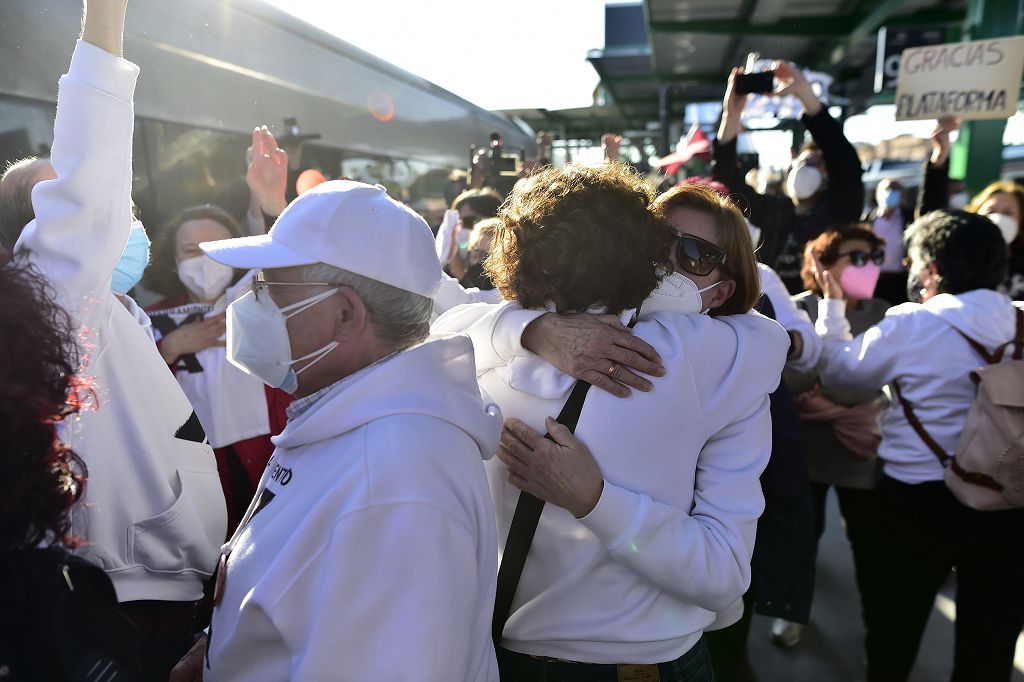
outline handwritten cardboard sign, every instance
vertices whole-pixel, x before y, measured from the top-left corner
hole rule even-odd
[[[1024,67],[1024,35],[907,49],[902,53],[896,97],[896,120],[917,120],[951,116],[967,119],[994,119],[1007,118],[1016,112]]]

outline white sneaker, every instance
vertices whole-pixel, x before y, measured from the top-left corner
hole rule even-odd
[[[776,645],[786,648],[790,648],[796,645],[800,642],[804,628],[803,624],[788,621],[780,618],[773,619],[771,630],[772,640]]]

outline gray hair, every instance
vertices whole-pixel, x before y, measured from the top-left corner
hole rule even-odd
[[[363,302],[379,338],[396,350],[407,348],[425,340],[429,334],[433,305],[432,299],[323,263],[302,267],[300,278],[306,282],[321,282],[335,284],[353,289]]]

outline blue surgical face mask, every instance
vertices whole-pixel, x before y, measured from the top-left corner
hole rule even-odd
[[[882,202],[886,208],[893,209],[900,206],[902,197],[900,192],[896,190],[888,190],[882,193]]]
[[[149,261],[150,240],[141,221],[136,220],[132,224],[127,243],[113,274],[111,286],[113,293],[120,295],[124,295],[136,285],[141,279]]]

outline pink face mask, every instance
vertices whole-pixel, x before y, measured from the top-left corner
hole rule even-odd
[[[870,262],[862,266],[849,266],[844,269],[840,277],[840,285],[847,296],[854,299],[865,300],[873,298],[875,290],[880,274],[880,266]]]

